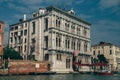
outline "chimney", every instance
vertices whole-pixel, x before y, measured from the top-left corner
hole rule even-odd
[[[24,14],[24,19],[22,20],[26,21],[26,14]]]

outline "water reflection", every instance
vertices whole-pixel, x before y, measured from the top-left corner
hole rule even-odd
[[[120,80],[120,75],[107,76],[93,75],[87,75],[83,74],[85,75],[81,74],[61,74],[59,75],[30,75],[16,76],[0,76],[0,80]]]

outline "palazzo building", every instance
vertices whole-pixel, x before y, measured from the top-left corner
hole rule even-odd
[[[92,49],[91,47],[92,53],[92,58],[97,58],[95,59],[99,58],[97,57],[99,54],[103,54],[107,60],[109,64],[109,68],[113,71],[120,71],[120,47],[110,43],[105,42],[101,42],[98,44],[92,45]]]
[[[33,13],[32,18],[27,20],[26,17],[26,15],[24,15],[24,19],[20,19],[20,22],[15,24],[10,25],[10,31],[9,46],[14,48],[15,50],[20,52],[24,59],[31,59],[41,61],[51,61],[53,64],[51,70],[51,71],[55,71],[59,73],[68,73],[73,71],[72,67],[73,63],[73,53],[76,49],[77,50],[79,55],[77,56],[80,56],[77,61],[81,59],[81,63],[90,63],[90,54],[91,56],[90,49],[90,26],[91,24],[75,16],[75,12],[73,10],[67,11],[64,10],[54,6],[50,6],[45,8],[40,8],[37,12]],[[82,70],[89,69],[88,67],[83,67]]]

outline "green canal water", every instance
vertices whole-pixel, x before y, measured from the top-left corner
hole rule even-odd
[[[116,74],[111,76],[95,75],[80,74],[58,74],[60,75],[56,74],[58,75],[25,75],[19,76],[21,75],[17,76],[0,76],[0,80],[120,80],[120,74]]]

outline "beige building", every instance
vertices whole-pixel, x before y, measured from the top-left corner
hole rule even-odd
[[[26,20],[26,15],[24,15],[24,20],[20,19],[20,22],[12,25],[10,27],[10,31],[9,46],[14,48],[15,50],[20,52],[24,59],[33,59],[41,61],[46,60],[51,61],[53,64],[51,71],[55,71],[59,73],[73,72],[72,66],[73,58],[73,54],[74,50],[78,50],[79,52],[80,58],[82,61],[82,63],[88,63],[88,61],[85,61],[84,58],[86,58],[86,55],[90,55],[90,23],[80,19],[81,18],[76,17],[73,10],[68,11],[68,12],[56,7],[52,6],[49,7],[45,8],[40,8],[38,12],[33,13],[32,18],[28,20]]]
[[[120,47],[117,46],[110,43],[102,42],[98,43],[100,44],[93,45],[91,49],[92,53],[92,57],[97,59],[97,55],[100,54],[104,54],[105,58],[106,57],[109,64],[109,68],[110,67],[112,71],[120,71]]]
[[[2,21],[0,21],[0,61],[2,59],[3,53],[4,41],[4,22]]]

